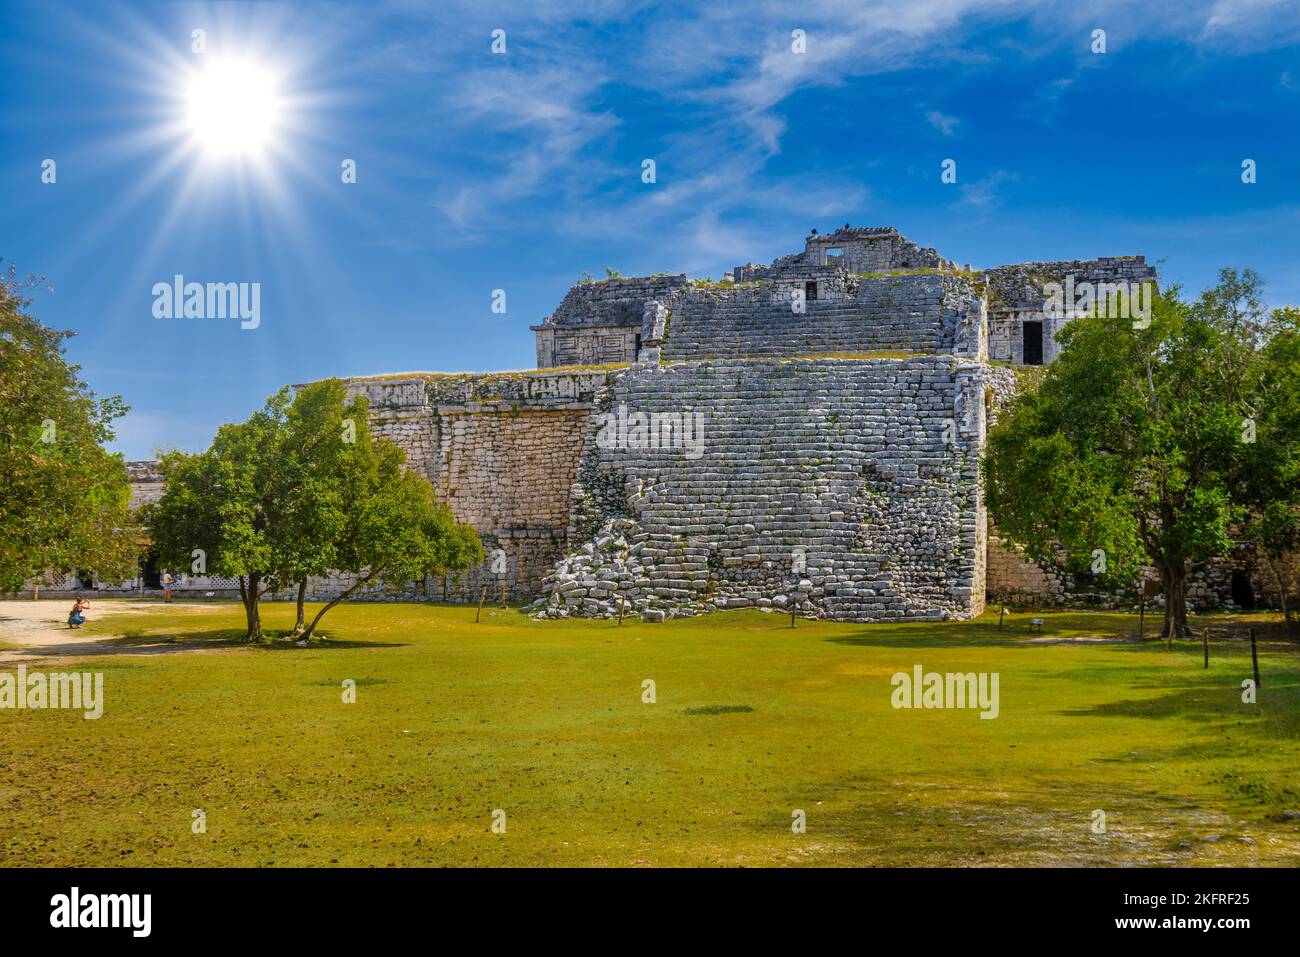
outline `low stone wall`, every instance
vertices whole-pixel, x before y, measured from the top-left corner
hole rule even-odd
[[[987,595],[990,600],[1007,603],[1048,606],[1066,602],[1066,593],[1063,577],[1056,569],[1043,567],[1031,560],[1018,546],[998,535],[994,529],[990,529],[987,554]]]

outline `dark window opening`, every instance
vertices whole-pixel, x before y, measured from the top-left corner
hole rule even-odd
[[[145,588],[156,589],[161,587],[161,574],[157,564],[157,557],[151,552],[144,560],[142,571],[143,584]]]
[[[813,301],[817,300],[817,281],[807,281],[805,284],[805,301]]]
[[[80,590],[95,590],[94,573],[78,571],[76,574],[77,585]]]
[[[1039,321],[1024,321],[1023,326],[1023,363],[1027,365],[1043,365],[1043,323]]]
[[[1241,570],[1233,570],[1231,578],[1231,597],[1234,604],[1244,610],[1253,610],[1256,606],[1256,602],[1252,584],[1248,573]]]
[[[828,248],[826,251],[826,256],[828,259],[842,257],[844,251],[840,248]]]
[[[635,333],[635,341],[633,359],[639,357],[642,345],[642,337],[640,333]]]

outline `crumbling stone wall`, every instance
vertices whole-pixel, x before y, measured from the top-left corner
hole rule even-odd
[[[978,448],[984,428],[982,365],[937,355],[910,359],[712,360],[638,366],[613,376],[597,403],[597,413],[702,414],[703,432],[697,459],[683,445],[651,448],[599,439],[606,421],[593,416],[574,489],[573,538],[587,556],[606,551],[595,562],[577,560],[591,580],[561,571],[549,580],[541,611],[555,616],[612,614],[618,598],[653,620],[718,607],[787,607],[792,600],[813,614],[845,620],[934,620],[975,615],[983,608],[983,515],[976,478]],[[625,541],[622,557],[607,554],[617,538]],[[602,566],[616,577],[598,578]]]
[[[803,302],[803,312],[795,312],[788,288],[780,283],[704,286],[683,291],[670,303],[662,354],[665,362],[737,355],[759,357],[884,352],[978,354],[984,306],[969,283],[953,275],[934,273],[861,279],[849,298]]]
[[[537,326],[537,372],[481,374],[416,373],[350,381],[370,398],[372,429],[406,450],[409,466],[427,477],[457,516],[480,532],[488,560],[468,573],[371,588],[365,599],[434,599],[526,601],[542,595],[534,611],[552,617],[617,615],[619,609],[655,620],[723,607],[754,607],[860,621],[960,618],[980,613],[986,596],[1045,604],[1079,600],[1126,603],[1133,595],[1095,595],[1088,577],[1033,563],[989,526],[977,469],[987,430],[1033,372],[989,364],[1022,362],[1021,333],[1026,320],[1044,322],[1044,362],[1055,359],[1060,320],[1044,315],[1046,281],[1139,282],[1155,278],[1143,257],[1024,263],[974,273],[901,236],[895,228],[846,228],[806,238],[804,249],[763,265],[740,265],[718,282],[671,275],[580,281]],[[1231,601],[1233,574],[1246,574],[1262,601],[1277,590],[1259,558],[1240,548],[1227,560],[1208,562],[1191,573],[1188,596],[1200,607]],[[628,420],[640,414],[702,426],[702,432],[668,431],[665,444],[636,444]],[[312,584],[314,598],[339,594],[351,581],[337,575]],[[146,468],[131,474],[141,498],[161,491]]]
[[[1075,283],[1088,282],[1095,284],[1155,282],[1156,272],[1142,256],[1123,256],[1049,262],[1029,262],[995,267],[981,277],[989,289],[989,321],[988,350],[990,359],[1008,361],[1019,364],[1024,362],[1024,322],[1042,322],[1043,364],[1049,364],[1061,351],[1056,335],[1074,315],[1068,310],[1062,315],[1047,315],[1045,284],[1052,282],[1062,282],[1071,275]]]
[[[995,529],[990,529],[987,556],[987,575],[986,586],[988,599],[997,601],[1046,606],[1065,602],[1065,588],[1061,573],[1055,568],[1041,566],[1029,559],[1015,543],[998,535]]]
[[[931,248],[923,248],[902,236],[895,227],[851,227],[845,226],[830,234],[808,236],[805,243],[805,262],[822,266],[833,262],[856,274],[907,269],[954,269],[955,265]]]
[[[944,258],[934,248],[922,247],[902,236],[895,227],[857,227],[845,226],[829,234],[813,234],[806,237],[804,253],[783,257],[771,265],[778,269],[787,268],[797,263],[813,266],[833,266],[855,274],[912,269],[956,269],[955,264]],[[754,270],[763,268],[748,264],[733,271],[738,282],[752,274]]]
[[[580,282],[571,288],[553,314],[531,328],[536,334],[537,362],[539,368],[576,365],[615,364],[635,361],[638,349],[638,337],[645,302],[649,300],[668,301],[690,284],[684,274],[628,278],[618,277]]]
[[[463,574],[434,577],[396,587],[375,585],[361,596],[373,600],[431,599],[473,601],[485,586],[490,600],[524,601],[537,594],[542,580],[566,549],[569,520],[569,497],[586,433],[592,399],[607,377],[604,372],[552,373],[543,371],[476,375],[425,373],[392,379],[350,379],[349,391],[366,393],[371,403],[371,429],[376,435],[392,440],[408,453],[408,465],[427,477],[457,518],[476,528],[488,556],[482,565]],[[353,582],[348,576],[335,575],[309,583],[313,598],[333,597]]]

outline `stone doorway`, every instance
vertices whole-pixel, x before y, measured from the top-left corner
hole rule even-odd
[[[1231,597],[1234,604],[1239,608],[1245,610],[1253,610],[1256,606],[1256,602],[1252,583],[1249,575],[1246,571],[1238,569],[1232,572],[1231,579]]]
[[[1043,321],[1023,321],[1023,341],[1022,362],[1027,365],[1043,365]]]
[[[144,588],[153,589],[157,589],[161,587],[161,575],[158,567],[156,555],[151,551],[143,561],[141,574]]]

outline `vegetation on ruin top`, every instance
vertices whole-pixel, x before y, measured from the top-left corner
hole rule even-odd
[[[611,371],[628,368],[629,363],[608,363],[604,364],[578,364],[537,369],[467,372],[413,371],[349,377],[347,381],[385,382],[415,379],[441,384],[462,382],[467,383],[485,379],[519,380],[553,374]]]

